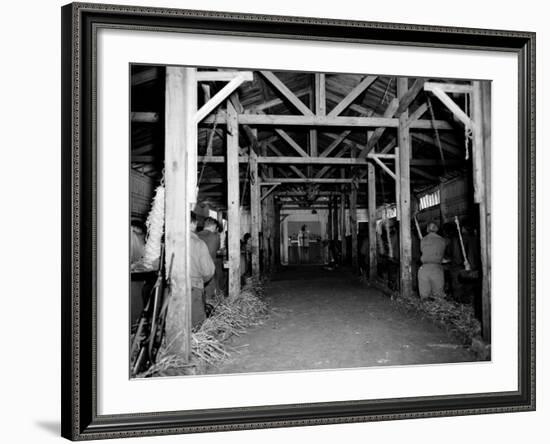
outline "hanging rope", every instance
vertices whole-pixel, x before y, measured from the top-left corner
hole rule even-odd
[[[435,116],[432,104],[430,97],[428,97],[427,100],[430,113],[431,121],[435,136],[436,141],[439,151],[443,169],[445,175],[447,173],[445,159],[439,134],[439,132],[435,123]]]

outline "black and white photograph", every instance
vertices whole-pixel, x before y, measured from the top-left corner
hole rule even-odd
[[[129,378],[347,369],[367,367],[451,364],[491,361],[491,80],[415,77],[389,74],[283,71],[247,68],[134,64],[130,64],[128,86],[130,90],[129,207]]]

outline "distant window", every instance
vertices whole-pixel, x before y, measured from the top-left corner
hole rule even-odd
[[[420,210],[423,210],[440,204],[440,192],[441,191],[437,190],[432,193],[431,193],[425,195],[420,198]]]

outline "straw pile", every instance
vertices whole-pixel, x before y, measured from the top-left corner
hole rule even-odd
[[[219,300],[211,316],[204,321],[198,329],[192,332],[191,345],[191,359],[188,364],[176,356],[165,354],[163,348],[159,353],[156,363],[145,372],[136,377],[169,376],[203,373],[207,366],[216,366],[229,356],[228,346],[224,343],[228,338],[242,334],[250,327],[262,324],[267,316],[268,312],[268,304],[262,299],[263,287],[260,282],[247,282],[240,294],[236,297]]]
[[[459,303],[445,299],[433,299],[421,300],[417,297],[405,298],[400,297],[393,301],[408,310],[414,311],[428,318],[445,327],[451,333],[466,345],[471,345],[474,338],[479,338],[481,331],[481,327],[480,323],[475,317],[473,307],[469,305]]]

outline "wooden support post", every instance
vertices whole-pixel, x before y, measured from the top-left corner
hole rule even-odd
[[[327,257],[327,263],[330,262],[331,254],[331,248],[333,240],[333,212],[332,197],[329,196],[328,205],[327,229],[327,239],[329,243],[328,242]]]
[[[400,213],[401,219],[399,224],[400,256],[400,285],[402,297],[410,297],[412,292],[412,271],[411,267],[412,261],[411,217],[410,198],[410,172],[411,140],[409,128],[407,124],[408,116],[408,107],[399,116],[398,136],[399,156],[399,173],[400,191],[399,189],[400,201],[397,203],[400,207]],[[397,93],[399,98],[402,98],[408,90],[408,79],[406,78],[398,78],[397,85]]]
[[[259,241],[259,231],[261,214],[260,207],[261,203],[260,198],[260,183],[258,175],[258,169],[257,156],[252,149],[250,152],[250,196],[251,224],[251,256],[252,274],[254,278],[258,279],[260,276]]]
[[[190,180],[187,162],[187,150],[196,148],[197,125],[193,122],[196,111],[196,97],[191,90],[196,90],[195,68],[166,67],[165,127],[165,259],[167,267],[173,266],[170,277],[171,297],[167,312],[166,325],[167,353],[181,357],[185,362],[189,361],[191,349],[191,290],[189,274],[189,252],[190,218],[189,191]]]
[[[357,240],[358,242],[357,233],[357,189],[354,183],[351,184],[350,205],[350,218],[351,240],[351,255],[352,265],[355,270],[358,266],[358,249]]]
[[[400,165],[399,152],[399,148],[396,147],[394,150],[395,160],[395,187],[396,217],[397,221],[401,221],[401,209],[399,204],[400,200]]]
[[[274,215],[273,219],[274,227],[273,243],[274,245],[274,258],[273,265],[275,269],[280,265],[281,261],[281,237],[280,216],[280,212],[281,206],[277,199],[274,198]]]
[[[272,271],[273,265],[273,239],[274,229],[273,221],[274,215],[273,208],[274,202],[273,195],[270,195],[261,202],[264,206],[265,210],[265,218],[264,235],[265,243],[264,247],[265,265],[265,271],[269,273]]]
[[[373,281],[377,275],[377,246],[376,242],[377,238],[376,233],[376,193],[375,170],[375,166],[371,163],[367,164],[368,174],[368,209],[369,253],[369,280]]]
[[[333,219],[332,224],[334,245],[336,246],[339,238],[338,219],[338,196],[335,194],[333,197],[333,206],[332,204],[333,211],[333,215],[332,213]],[[337,259],[336,257],[335,260]]]
[[[345,218],[346,202],[346,195],[345,191],[342,191],[340,197],[340,229],[341,243],[342,259],[342,263],[346,263],[347,259],[347,253],[346,230]]]
[[[325,77],[325,73],[314,73],[314,86],[313,97],[315,114],[318,116],[324,116],[326,113],[326,100]],[[309,152],[310,156],[315,157],[318,155],[318,134],[317,129],[310,129],[309,135],[310,141],[310,150]],[[307,176],[312,178],[313,174],[312,167],[308,165],[307,172]]]
[[[227,204],[228,212],[228,240],[229,274],[229,297],[237,297],[240,292],[240,210],[239,206],[240,202],[239,185],[239,133],[237,115],[235,108],[231,102],[227,100],[227,192],[228,200]]]
[[[490,254],[491,228],[490,190],[491,118],[491,91],[489,82],[473,81],[472,102],[473,140],[472,146],[474,177],[474,199],[479,205],[479,213],[480,221],[479,225],[482,281],[482,336],[484,340],[491,342],[491,301],[490,297],[491,291],[491,258]]]

